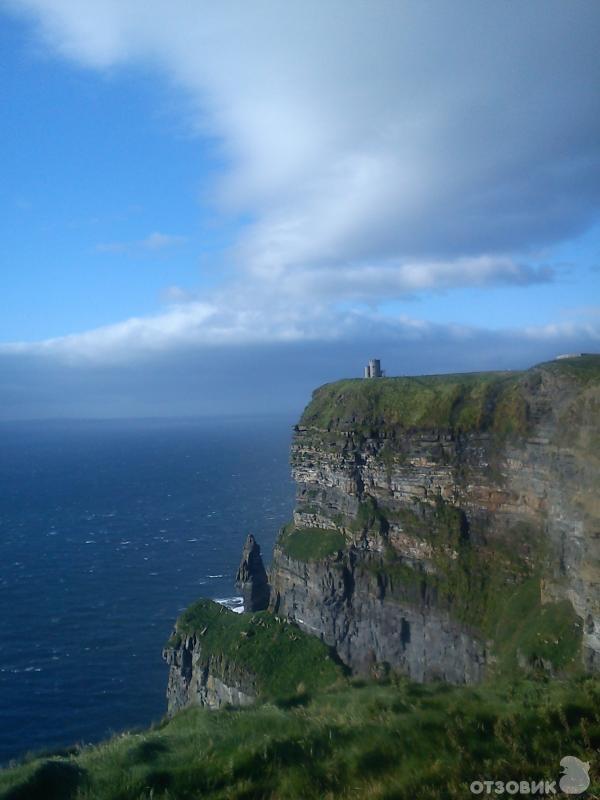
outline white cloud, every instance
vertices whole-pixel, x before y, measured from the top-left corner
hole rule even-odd
[[[355,343],[405,341],[425,343],[441,339],[476,348],[479,342],[493,337],[515,344],[525,341],[555,343],[559,350],[570,341],[584,341],[595,348],[600,340],[600,320],[582,321],[576,318],[558,323],[495,332],[464,325],[441,325],[403,315],[390,316],[359,308],[341,310],[307,299],[299,300],[292,294],[285,300],[278,294],[262,297],[262,305],[257,298],[247,298],[248,287],[242,284],[203,300],[180,295],[173,286],[171,297],[176,300],[162,312],[153,316],[132,318],[120,323],[66,336],[33,343],[15,343],[0,345],[0,355],[42,356],[52,361],[75,365],[129,364],[162,356],[169,357],[190,349],[199,352],[207,348],[224,348],[241,351],[258,346],[320,343],[325,347],[337,342]]]
[[[196,130],[217,136],[230,167],[220,186],[221,208],[252,213],[254,220],[236,251],[242,268],[259,277],[317,268],[326,270],[320,282],[329,282],[334,270],[360,269],[389,269],[390,261],[400,266],[407,283],[420,283],[412,265],[422,261],[421,272],[440,277],[442,286],[464,283],[463,258],[473,258],[472,284],[481,285],[488,274],[484,256],[502,257],[577,234],[597,218],[600,195],[600,60],[597,56],[600,10],[596,1],[532,0],[526,4],[469,1],[424,3],[414,0],[374,3],[365,0],[283,3],[272,1],[214,3],[179,0],[87,0],[83,14],[79,0],[12,0],[9,6],[35,17],[48,44],[67,57],[100,70],[130,63],[152,64],[191,96]],[[436,274],[427,264],[446,263]]]
[[[318,297],[328,301],[349,299],[375,302],[384,298],[391,300],[426,291],[440,291],[462,287],[501,285],[526,285],[547,282],[553,279],[553,270],[547,266],[535,268],[518,263],[509,257],[480,256],[442,261],[418,261],[402,263],[381,263],[374,266],[359,265],[355,266],[325,267],[308,269],[296,268],[275,276],[279,291],[290,296]]]
[[[176,285],[172,285],[163,289],[161,293],[161,299],[164,303],[172,305],[188,303],[198,299],[195,293]]]
[[[527,327],[522,331],[522,335],[533,340],[569,341],[578,338],[583,338],[587,340],[597,348],[600,341],[600,322],[564,321],[566,322],[555,322],[544,325]]]
[[[185,240],[185,237],[160,233],[161,232],[153,232],[140,242],[140,245],[143,249],[151,251],[156,251],[176,245],[182,244]]]

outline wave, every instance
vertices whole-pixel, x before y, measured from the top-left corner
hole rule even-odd
[[[240,595],[235,597],[225,598],[215,598],[214,601],[215,602],[225,606],[236,613],[242,613],[244,610],[243,599]]]

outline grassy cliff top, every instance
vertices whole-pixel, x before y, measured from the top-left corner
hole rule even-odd
[[[385,800],[456,800],[472,796],[468,787],[473,780],[557,780],[561,773],[559,761],[565,753],[591,762],[589,796],[599,793],[600,689],[597,678],[564,682],[527,681],[510,685],[489,685],[472,688],[414,684],[403,680],[339,688],[313,696],[299,696],[295,705],[266,704],[239,710],[215,711],[193,708],[182,712],[166,723],[145,732],[121,734],[106,743],[74,750],[71,754],[40,757],[0,773],[1,800],[48,800],[55,798],[86,800],[136,800],[151,798],[167,800],[281,798],[292,800],[321,800],[325,798]]]
[[[571,379],[579,385],[586,386],[592,384],[600,385],[600,354],[584,354],[578,357],[562,358],[540,364],[528,371],[532,373],[541,372],[545,372],[553,375]]]
[[[503,410],[504,420],[509,420],[510,426],[519,429],[525,424],[525,404],[519,389],[521,373],[489,372],[482,373],[344,380],[322,386],[314,392],[312,399],[303,414],[300,424],[307,427],[336,428],[379,426],[413,429],[422,428],[476,430],[496,427],[502,420],[499,410]]]
[[[303,632],[294,624],[278,618],[267,612],[236,614],[222,605],[206,599],[202,599],[189,607],[177,620],[174,636],[168,641],[168,646],[177,646],[186,636],[197,635],[204,657],[224,658],[255,675],[258,690],[262,697],[280,697],[293,694],[301,682],[310,692],[330,685],[343,676],[342,669],[330,655],[330,649],[318,639]]]
[[[577,386],[600,383],[600,355],[591,355],[548,362],[523,372],[486,372],[372,379],[350,379],[324,385],[316,390],[300,421],[301,426],[325,429],[354,429],[376,427],[410,429],[439,429],[471,431],[492,431],[503,434],[526,434],[528,429],[528,415],[527,396],[533,383],[544,373],[551,377],[571,379]]]

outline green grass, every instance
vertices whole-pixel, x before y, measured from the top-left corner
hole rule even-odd
[[[492,429],[501,432],[522,432],[527,425],[525,401],[519,390],[520,373],[490,373],[388,378],[373,380],[345,380],[323,386],[316,390],[301,419],[301,426],[325,429],[350,429],[367,431],[371,428],[428,429],[450,429],[467,431]]]
[[[553,374],[568,377],[584,385],[595,384],[600,383],[600,355],[596,354],[588,354],[574,358],[562,359],[544,363],[538,367]]]
[[[300,426],[330,431],[349,430],[365,434],[389,429],[412,430],[425,429],[463,431],[490,431],[500,435],[526,435],[529,431],[527,393],[544,372],[551,375],[567,377],[579,384],[600,383],[600,355],[589,355],[576,358],[547,362],[524,372],[481,372],[363,380],[359,378],[328,383],[316,390],[300,421]]]
[[[599,792],[600,690],[598,679],[588,678],[567,681],[525,681],[465,688],[436,684],[425,686],[398,679],[382,684],[360,682],[313,696],[298,696],[296,705],[265,704],[245,709],[214,712],[190,708],[161,726],[141,733],[121,735],[99,746],[87,747],[69,757],[40,759],[0,772],[0,799],[5,800],[194,800],[201,797],[210,800],[323,800],[368,798],[372,800],[456,800],[471,797],[468,786],[472,780],[559,780],[561,757],[571,754],[591,763],[589,797]]]
[[[547,362],[524,372],[491,372],[388,378],[373,380],[353,379],[327,384],[316,390],[301,419],[300,426],[330,431],[333,435],[336,430],[367,434],[374,430],[436,429],[468,432],[477,431],[491,431],[500,436],[527,435],[529,428],[527,397],[529,391],[543,373],[566,377],[581,385],[600,384],[600,355],[589,355],[578,358]]]
[[[570,602],[566,600],[542,604],[539,576],[531,576],[519,585],[504,589],[503,593],[496,596],[487,611],[484,628],[494,642],[494,651],[498,661],[498,671],[513,675],[519,664],[526,664],[531,668],[550,668],[561,673],[580,670],[581,657],[582,621],[577,616]]]
[[[339,531],[316,528],[296,528],[291,525],[283,529],[278,542],[284,552],[291,558],[302,561],[314,561],[324,559],[347,547],[347,541],[343,534]]]
[[[223,606],[210,600],[202,599],[191,606],[177,619],[175,633],[166,646],[177,646],[187,635],[198,634],[203,656],[207,661],[211,657],[222,659],[255,676],[259,696],[263,698],[285,697],[293,694],[300,683],[312,692],[330,685],[342,677],[343,673],[336,660],[331,657],[330,649],[318,639],[303,632],[294,624],[278,618],[267,612],[236,614]]]

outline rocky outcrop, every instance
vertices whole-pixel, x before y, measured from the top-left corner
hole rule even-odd
[[[186,637],[165,648],[162,656],[169,666],[169,673],[167,691],[167,707],[169,716],[188,706],[197,705],[217,710],[227,704],[242,706],[251,704],[256,700],[257,692],[255,675],[221,655],[206,654],[203,650],[201,636],[195,634]]]
[[[338,382],[316,391],[295,432],[292,448],[293,473],[298,489],[293,521],[282,531],[271,567],[271,607],[336,648],[340,657],[357,672],[366,672],[374,662],[387,662],[418,680],[440,677],[453,682],[475,682],[503,658],[559,671],[579,664],[594,671],[600,664],[600,356],[544,364],[527,372]],[[335,544],[331,555],[297,559],[299,541],[314,542],[319,531]]]
[[[485,647],[468,628],[453,619],[450,613],[437,605],[434,590],[416,577],[394,574],[381,569],[379,560],[368,552],[352,548],[330,559],[309,563],[291,559],[280,549],[276,551],[273,574],[274,611],[294,619],[301,627],[334,646],[341,660],[359,674],[368,675],[385,664],[407,674],[417,681],[444,680],[454,683],[471,683],[482,679],[485,663]]]
[[[222,605],[206,599],[201,599],[188,608],[176,621],[175,628],[162,654],[169,666],[167,695],[169,716],[188,706],[201,706],[214,709],[227,705],[245,706],[257,700],[289,698],[299,691],[319,690],[336,682],[344,673],[339,661],[324,643],[302,631],[296,624],[266,612],[236,614]]]
[[[268,579],[261,555],[260,547],[253,535],[249,534],[244,546],[240,566],[237,573],[235,585],[242,593],[245,611],[255,612],[266,609],[269,604],[269,586]]]

